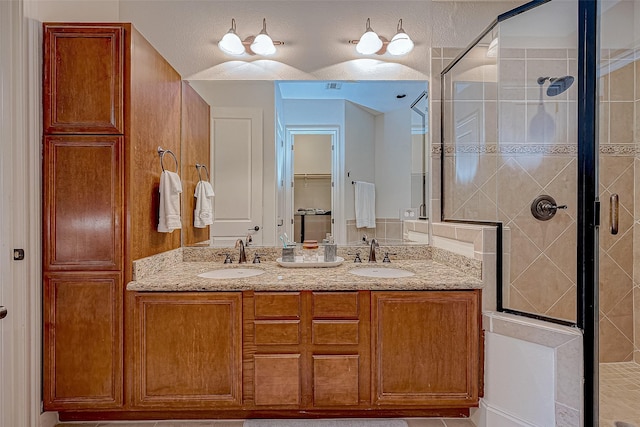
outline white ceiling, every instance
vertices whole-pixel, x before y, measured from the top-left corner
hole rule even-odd
[[[383,113],[399,109],[409,108],[418,97],[427,89],[426,81],[307,81],[303,82],[297,81],[289,82],[277,82],[281,95],[283,99],[344,99],[360,105],[379,113]],[[339,84],[339,90],[333,87]]]

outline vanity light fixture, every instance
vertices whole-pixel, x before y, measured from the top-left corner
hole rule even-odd
[[[363,55],[370,55],[374,54],[381,55],[387,52],[391,55],[396,56],[404,55],[410,52],[414,47],[414,43],[409,36],[404,30],[402,26],[402,19],[399,20],[396,33],[390,41],[376,33],[372,29],[370,25],[370,17],[366,22],[366,31],[359,40],[350,40],[349,44],[356,44],[356,51]]]
[[[265,56],[273,55],[276,51],[275,45],[284,45],[284,42],[278,41],[273,41],[266,31],[266,17],[263,21],[263,26],[261,32],[256,36],[249,36],[243,40],[236,34],[236,28],[235,19],[232,19],[232,25],[229,31],[223,37],[218,44],[218,47],[224,52],[230,55],[238,56],[247,53],[251,55],[255,54]]]

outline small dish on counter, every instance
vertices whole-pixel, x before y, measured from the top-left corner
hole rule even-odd
[[[304,261],[302,256],[296,256],[294,262],[288,261],[283,261],[282,258],[277,258],[276,262],[283,267],[292,268],[307,268],[330,267],[335,267],[340,265],[344,262],[344,258],[340,257],[336,257],[336,260],[332,262],[324,262],[324,255],[318,255],[317,261]]]

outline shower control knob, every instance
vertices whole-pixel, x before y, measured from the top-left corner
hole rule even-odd
[[[562,209],[564,210],[569,207],[566,205],[558,205],[555,200],[551,196],[547,195],[542,195],[533,200],[531,207],[531,212],[533,216],[537,219],[541,221],[545,221],[549,220],[554,217],[558,209]]]

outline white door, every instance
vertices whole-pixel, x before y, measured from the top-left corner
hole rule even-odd
[[[214,221],[211,227],[211,240],[213,246],[230,246],[239,238],[245,239],[250,234],[253,245],[262,245],[263,236],[262,224],[263,210],[263,114],[260,108],[212,108],[212,125],[211,176],[215,194],[214,199]]]

